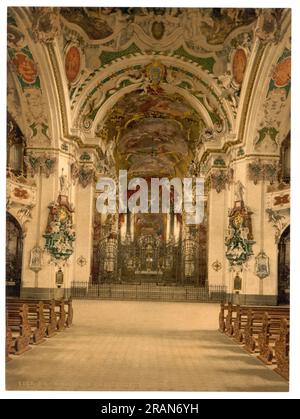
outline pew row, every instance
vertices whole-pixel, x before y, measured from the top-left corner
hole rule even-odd
[[[222,303],[220,308],[219,321],[219,331],[229,336],[237,343],[244,346],[245,350],[252,354],[256,354],[258,359],[267,365],[276,365],[275,371],[287,380],[289,379],[289,312],[290,310],[288,306],[265,306],[244,306]]]
[[[267,322],[269,320],[273,325],[274,322],[274,327],[277,320],[280,319],[289,317],[289,308],[281,307],[269,307],[266,312],[266,308],[258,309],[253,310],[252,308],[248,308],[247,321],[244,332],[244,338],[245,348],[249,353],[254,353],[260,349],[263,353],[262,359],[266,359],[266,350],[265,346],[268,345],[268,340],[267,331],[269,327],[267,323],[266,323],[264,327],[264,318]],[[259,339],[262,345],[259,348]]]
[[[289,379],[289,357],[290,345],[289,341],[290,337],[290,331],[289,322],[286,318],[281,320],[279,337],[275,343],[275,358],[277,363],[277,367],[275,371],[288,381]]]
[[[20,355],[30,349],[31,338],[32,334],[32,330],[28,320],[28,306],[25,304],[18,305],[12,304],[6,304],[7,314],[7,328],[10,330],[7,334],[8,338],[7,342],[8,350],[10,354]]]
[[[10,354],[19,355],[30,349],[32,345],[38,345],[44,342],[45,338],[49,338],[59,332],[63,331],[67,327],[71,327],[73,320],[73,313],[72,300],[43,300],[7,298],[6,303],[6,361],[10,360]]]
[[[44,300],[30,299],[28,298],[24,299],[8,298],[7,301],[16,301],[20,303],[29,304],[37,304],[40,302],[42,302],[44,306],[44,316],[46,321],[48,325],[47,332],[47,336],[51,336],[56,331],[62,331],[66,327],[71,327],[73,320],[73,312],[72,299],[70,298],[67,300]]]

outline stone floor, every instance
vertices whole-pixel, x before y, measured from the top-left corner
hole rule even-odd
[[[109,301],[74,301],[74,326],[9,362],[6,369],[6,390],[72,390],[129,391],[246,391],[251,392],[288,391],[288,384],[274,372],[217,331],[218,305],[208,304],[185,303],[137,302]]]

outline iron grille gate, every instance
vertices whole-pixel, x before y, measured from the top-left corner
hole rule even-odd
[[[164,301],[168,302],[172,301],[205,302],[218,302],[226,300],[226,287],[222,286],[208,286],[204,287],[188,286],[171,286],[152,283],[137,283],[139,284],[117,283],[99,283],[99,284],[83,282],[78,282],[74,281],[71,285],[71,296],[75,299],[97,299],[120,300],[125,300]]]

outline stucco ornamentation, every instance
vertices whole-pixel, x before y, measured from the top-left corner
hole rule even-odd
[[[268,216],[268,222],[272,224],[272,225],[275,230],[275,242],[277,243],[284,228],[287,226],[288,222],[287,218],[282,213],[281,215],[279,211],[276,211],[270,208],[266,208],[266,212]]]
[[[252,230],[252,223],[251,218],[252,212],[246,208],[243,201],[236,201],[233,209],[230,210],[229,215],[229,225],[227,235],[225,241],[225,245],[227,248],[226,253],[226,257],[232,267],[237,266],[243,266],[249,259],[253,252],[252,247],[255,242],[253,239]]]
[[[56,157],[47,154],[39,155],[32,153],[24,157],[24,161],[31,176],[32,177],[40,173],[44,175],[48,178],[52,173],[53,175],[56,165]]]
[[[264,43],[277,43],[280,38],[280,32],[281,26],[280,22],[281,18],[281,9],[261,9],[258,16],[257,25],[255,33],[258,38]]]
[[[60,25],[59,8],[47,7],[32,7],[34,19],[33,20],[32,31],[35,42],[50,43],[57,37],[60,31]]]
[[[75,232],[72,217],[74,210],[68,201],[67,197],[59,195],[57,201],[49,204],[49,213],[47,226],[45,234],[43,236],[46,240],[45,248],[50,254],[53,259],[60,260],[67,260],[72,255],[74,250],[73,247],[75,239]]]
[[[253,181],[255,185],[260,181],[265,181],[270,182],[271,185],[277,181],[279,170],[279,166],[277,162],[264,163],[259,160],[257,160],[253,162],[248,164],[248,172],[249,180]]]
[[[226,189],[226,186],[229,182],[229,173],[227,169],[223,170],[221,169],[219,170],[213,170],[210,176],[210,180],[211,188],[217,192],[218,193],[222,192],[221,191]]]
[[[95,175],[95,169],[89,165],[88,164],[84,164],[72,163],[71,168],[71,175],[73,182],[79,181],[77,182],[84,188],[93,183]]]

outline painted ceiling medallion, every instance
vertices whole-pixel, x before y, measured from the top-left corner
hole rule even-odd
[[[234,53],[232,66],[233,72],[234,81],[239,85],[243,82],[245,74],[247,63],[247,57],[245,52],[242,48],[238,48],[240,49],[237,49],[235,53]]]
[[[71,46],[68,50],[65,59],[65,69],[67,78],[70,83],[74,82],[77,78],[80,70],[81,62],[81,58],[79,49],[75,46]]]
[[[27,52],[26,54],[23,52],[17,52],[12,60],[12,62],[16,69],[18,75],[22,80],[24,82],[31,85],[34,84],[37,78],[37,69],[35,64],[33,60]]]
[[[163,36],[165,31],[165,26],[163,22],[159,22],[155,21],[152,25],[152,34],[155,39],[158,40],[162,39]]]
[[[289,56],[279,63],[277,65],[274,71],[272,79],[274,80],[276,86],[279,87],[283,87],[287,86],[291,79],[291,57]]]

